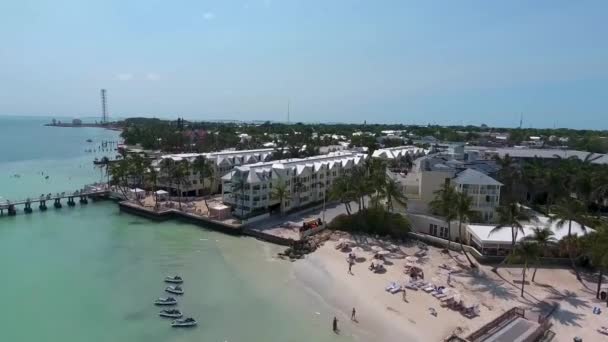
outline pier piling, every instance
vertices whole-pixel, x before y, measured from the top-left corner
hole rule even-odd
[[[55,198],[54,201],[54,207],[57,209],[62,208],[61,199],[59,198]]]
[[[40,211],[44,211],[47,210],[46,201],[42,200],[41,200],[39,204],[39,209]]]
[[[31,214],[33,210],[32,211],[31,205],[31,201],[30,203],[29,201],[24,204],[24,212],[27,214]]]

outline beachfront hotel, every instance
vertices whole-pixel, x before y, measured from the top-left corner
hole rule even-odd
[[[163,174],[160,166],[163,159],[169,158],[176,162],[183,160],[187,160],[192,163],[199,156],[204,156],[211,167],[213,171],[213,176],[205,179],[205,187],[211,193],[218,193],[221,189],[221,178],[236,167],[243,165],[267,161],[271,159],[274,149],[270,148],[261,149],[232,151],[227,151],[204,153],[191,153],[171,154],[163,155],[153,162],[153,166],[160,172],[158,188],[166,190],[172,194],[177,195],[178,191],[177,185],[173,182],[166,181],[171,178]],[[182,196],[201,196],[206,193],[200,181],[200,177],[197,171],[192,169],[186,174],[187,179],[181,186]]]
[[[248,217],[273,211],[280,211],[285,212],[316,203],[321,203],[334,182],[338,177],[350,173],[354,168],[362,166],[368,155],[349,151],[340,151],[306,158],[288,159],[237,166],[222,178],[222,188],[223,202],[231,206],[236,216]],[[286,188],[286,195],[281,206],[280,199],[272,196],[273,188],[282,183]]]

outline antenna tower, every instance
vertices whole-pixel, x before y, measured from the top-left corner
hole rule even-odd
[[[108,117],[106,99],[106,91],[105,89],[101,89],[101,96],[102,114],[101,123],[107,123],[108,121]]]

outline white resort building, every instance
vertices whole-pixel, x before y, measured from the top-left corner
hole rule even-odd
[[[222,178],[222,187],[223,201],[234,209],[234,214],[243,217],[248,217],[273,211],[288,211],[315,203],[321,203],[334,180],[342,175],[350,173],[352,169],[363,165],[368,155],[349,151],[341,151],[317,156],[299,159],[289,159],[238,166]],[[286,187],[286,195],[281,205],[280,199],[272,196],[273,191],[280,183]]]
[[[263,149],[232,151],[227,151],[204,153],[188,153],[163,155],[158,159],[153,162],[153,164],[159,172],[159,176],[158,187],[168,191],[175,196],[178,192],[178,187],[176,183],[166,181],[171,178],[165,176],[160,167],[162,160],[169,158],[176,162],[178,162],[185,159],[192,163],[198,156],[204,156],[212,169],[213,176],[204,180],[205,189],[208,189],[210,193],[220,193],[221,177],[227,174],[237,166],[267,161],[271,159],[274,149],[270,148]],[[206,193],[201,183],[199,174],[191,168],[186,174],[187,178],[184,184],[180,185],[183,196],[201,196]]]

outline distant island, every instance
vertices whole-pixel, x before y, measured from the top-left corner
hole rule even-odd
[[[96,122],[92,123],[83,123],[81,119],[73,119],[71,123],[65,122],[59,120],[53,119],[50,123],[44,125],[44,126],[55,127],[88,127],[103,128],[111,130],[121,130],[120,126],[116,123],[111,122],[103,123]]]

